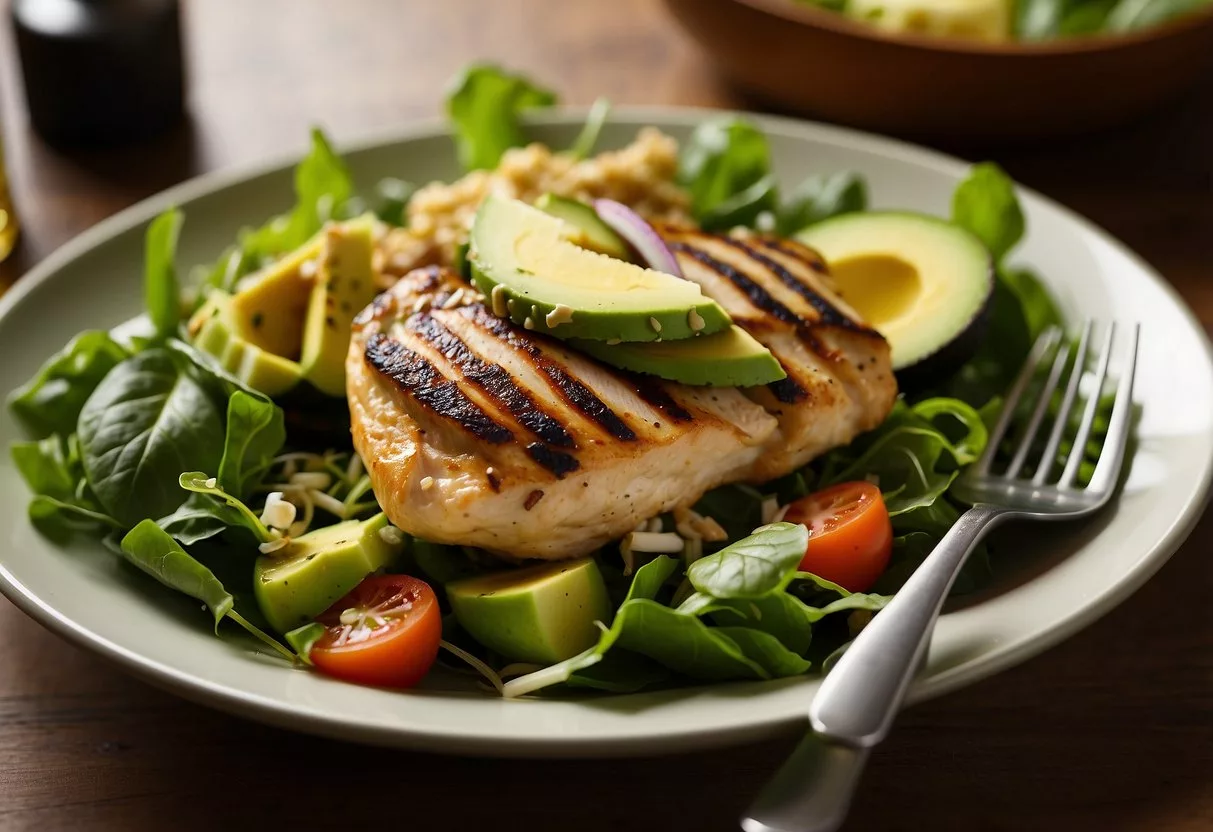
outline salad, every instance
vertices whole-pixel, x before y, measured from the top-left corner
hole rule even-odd
[[[1209,8],[1209,0],[1013,0],[857,0],[796,0],[839,12],[851,18],[893,33],[920,34],[997,42],[1012,40],[1034,42],[1086,36],[1124,34],[1158,26]]]
[[[764,679],[820,672],[886,602],[960,515],[949,486],[983,452],[999,398],[1043,328],[1064,323],[1044,284],[1010,256],[1025,227],[1010,179],[994,164],[977,165],[955,191],[951,217],[869,210],[862,175],[838,170],[781,192],[761,129],[739,116],[703,122],[683,145],[651,129],[626,148],[593,153],[610,105],[597,103],[572,148],[528,146],[523,111],[556,103],[554,93],[492,66],[474,65],[458,78],[446,103],[457,151],[468,173],[455,183],[382,182],[364,199],[321,131],[295,172],[295,206],[259,227],[246,229],[215,261],[178,276],[174,253],[184,214],[170,208],[146,228],[143,315],[115,329],[81,332],[8,399],[11,410],[33,436],[11,452],[32,493],[30,522],[54,541],[90,535],[156,583],[203,602],[220,638],[246,631],[284,661],[352,682],[406,689],[440,665],[478,675],[505,697],[573,689],[611,693],[720,680]],[[984,547],[971,558],[954,591],[973,591],[991,575]]]

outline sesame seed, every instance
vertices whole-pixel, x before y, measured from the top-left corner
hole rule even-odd
[[[526,330],[535,330],[535,325],[533,319],[529,316],[525,318],[523,325]]]
[[[617,345],[621,343],[621,339],[617,338],[608,339],[605,343],[611,346]]]
[[[446,300],[442,305],[442,309],[450,309],[459,305],[463,298],[464,290],[461,288],[455,290]]]
[[[693,331],[698,332],[704,329],[707,324],[697,310],[692,309],[688,314],[688,324]]]
[[[661,333],[662,329],[662,326],[659,320],[655,317],[650,317],[650,324],[654,331]]]
[[[545,322],[549,328],[554,328],[564,323],[570,323],[573,319],[573,308],[564,304],[556,304],[552,311],[545,317]]]
[[[422,478],[420,482],[420,486],[423,491],[427,491],[431,489],[434,485],[434,480],[432,476],[427,476]]]
[[[206,479],[204,485],[208,488],[216,488],[218,483],[217,478],[213,477]]]
[[[309,279],[315,276],[318,268],[318,263],[313,259],[309,259],[300,264],[298,271],[299,275],[305,279]]]

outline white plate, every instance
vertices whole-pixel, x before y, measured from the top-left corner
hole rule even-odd
[[[724,685],[579,701],[505,701],[483,694],[436,689],[399,693],[341,684],[257,655],[245,641],[215,639],[197,603],[166,593],[89,541],[64,550],[48,543],[29,527],[24,510],[29,495],[8,462],[0,470],[0,534],[8,542],[0,558],[0,589],[31,616],[74,642],[107,656],[149,681],[200,702],[277,725],[354,740],[443,751],[506,755],[610,755],[670,751],[754,739],[802,722],[816,683],[812,678]],[[916,701],[978,680],[1048,648],[1109,610],[1148,578],[1180,544],[1203,509],[1213,457],[1213,366],[1204,334],[1174,292],[1147,265],[1091,224],[1035,193],[1022,192],[1030,234],[1014,258],[1043,273],[1073,321],[1083,316],[1143,323],[1137,396],[1143,407],[1140,444],[1120,501],[1090,523],[1061,527],[1023,527],[1016,538],[1027,543],[994,589],[944,616],[935,632],[925,673],[911,691]],[[249,173],[204,176],[145,201],[82,235],[39,266],[0,302],[0,390],[27,380],[43,359],[81,329],[115,325],[138,311],[143,224],[172,202],[186,209],[181,263],[211,260],[243,224],[259,222],[290,204],[289,162]],[[777,173],[789,185],[814,172],[855,169],[867,176],[876,207],[897,207],[946,214],[953,189],[967,166],[944,156],[864,134],[791,120],[757,117],[770,137]],[[457,175],[450,143],[440,125],[432,123],[345,152],[358,181],[367,186],[386,174],[420,182]],[[655,124],[681,138],[707,114],[702,110],[654,109],[617,112],[603,135],[604,145],[623,144],[644,124]],[[536,138],[566,146],[582,121],[579,113],[554,113],[536,121]],[[7,412],[0,420],[0,443],[6,444],[19,434]]]

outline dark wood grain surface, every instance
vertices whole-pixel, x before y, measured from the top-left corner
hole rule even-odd
[[[326,828],[601,830],[618,829],[727,830],[789,746],[787,740],[688,756],[632,761],[560,762],[460,759],[363,748],[268,729],[197,707],[139,682],[53,636],[0,598],[0,830],[322,829]],[[168,137],[130,149],[64,156],[30,135],[7,27],[0,42],[4,134],[11,177],[26,230],[22,248],[0,271],[8,282],[75,234],[123,207],[191,175],[301,147],[307,126],[322,122],[339,141],[437,112],[444,81],[468,59],[501,60],[558,86],[569,103],[584,104],[603,93],[617,102],[744,106],[652,0],[593,3],[564,0],[193,0],[186,3],[192,121]],[[1181,550],[1146,587],[1094,626],[1037,659],[965,690],[909,710],[871,765],[850,826],[852,830],[1134,830],[1197,832],[1213,829],[1213,521],[1207,516]],[[1092,218],[1141,253],[1170,279],[1208,327],[1213,317],[1213,88],[1213,79],[1183,104],[1115,134],[1026,149],[960,149],[1002,161],[1019,179]]]

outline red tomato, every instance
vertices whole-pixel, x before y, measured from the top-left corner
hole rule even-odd
[[[786,522],[806,524],[810,533],[807,549],[800,568],[840,585],[853,592],[864,592],[872,586],[887,566],[892,548],[893,532],[888,512],[878,487],[864,480],[839,484],[807,496],[792,503],[785,515]]]
[[[404,575],[370,576],[316,619],[328,629],[312,647],[310,657],[316,668],[325,674],[356,683],[392,687],[409,687],[417,683],[428,671],[437,656],[442,628],[439,606],[433,590],[423,581]]]

